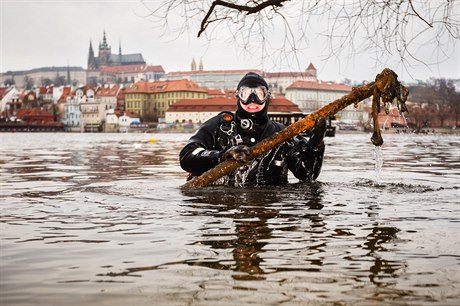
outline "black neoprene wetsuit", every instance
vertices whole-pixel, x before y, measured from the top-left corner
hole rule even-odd
[[[245,145],[250,147],[262,140],[286,128],[281,124],[268,119],[265,123],[245,130],[242,127],[241,120],[232,113],[228,112],[223,112],[218,115],[206,121],[190,139],[186,146],[180,152],[180,164],[183,169],[190,173],[190,177],[198,176],[220,163],[224,152],[235,145]],[[299,136],[278,146],[228,175],[218,180],[215,184],[237,186],[278,185],[287,184],[288,168],[299,180],[311,181],[317,178],[321,170],[324,152],[324,145],[318,148],[310,146],[306,138]]]

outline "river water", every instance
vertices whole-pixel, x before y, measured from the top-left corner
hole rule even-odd
[[[186,175],[178,165],[178,153],[191,134],[132,134],[8,133],[0,134],[0,190],[0,239],[0,305],[460,305],[460,210],[459,193],[460,179],[460,136],[422,135],[383,135],[385,143],[380,152],[375,151],[367,134],[340,134],[326,140],[326,154],[322,172],[316,183],[300,184],[292,177],[287,187],[240,188],[210,187],[197,190],[182,190]],[[382,169],[376,169],[376,156],[383,159]],[[150,137],[156,137],[156,144],[149,141]]]

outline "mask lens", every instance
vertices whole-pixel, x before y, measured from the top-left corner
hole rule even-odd
[[[264,87],[258,87],[254,89],[255,94],[256,94],[260,101],[261,100],[265,100],[266,96],[266,91],[265,93]]]
[[[244,101],[247,101],[252,92],[252,88],[246,87],[241,87],[238,94],[240,99]]]

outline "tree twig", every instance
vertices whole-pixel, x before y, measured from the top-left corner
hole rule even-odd
[[[209,24],[208,20],[213,12],[217,6],[221,6],[236,10],[240,12],[247,12],[247,15],[256,13],[261,11],[267,7],[271,6],[275,7],[279,7],[283,6],[283,2],[290,1],[288,0],[268,0],[258,4],[255,6],[240,5],[225,1],[221,0],[216,0],[212,2],[212,3],[207,13],[203,19],[201,23],[200,29],[197,36],[199,37],[206,29]]]

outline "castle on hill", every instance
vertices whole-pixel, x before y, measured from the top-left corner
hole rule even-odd
[[[121,43],[119,45],[118,54],[112,54],[111,46],[107,43],[106,34],[104,30],[103,36],[103,40],[99,44],[98,56],[95,56],[91,40],[90,40],[88,60],[87,66],[87,70],[96,70],[101,68],[108,67],[130,65],[145,65],[146,63],[141,53],[127,54],[122,54]]]

